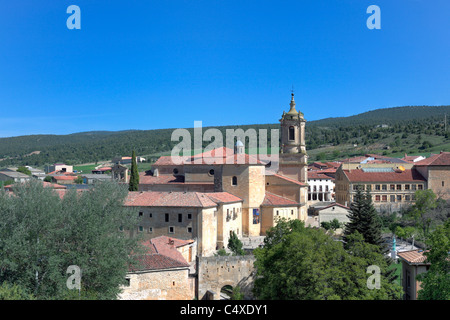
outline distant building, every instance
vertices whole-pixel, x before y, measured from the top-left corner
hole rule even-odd
[[[93,175],[94,174],[101,174],[110,173],[112,169],[112,167],[100,167],[102,168],[98,168],[91,171]]]
[[[46,173],[57,172],[63,172],[72,173],[73,171],[73,166],[64,164],[62,163],[58,163],[51,166],[46,166]]]
[[[83,178],[83,183],[88,184],[92,184],[98,181],[110,181],[112,180],[112,176],[111,175],[101,174],[85,174],[80,176]]]
[[[393,212],[410,206],[414,203],[416,190],[423,190],[427,188],[427,180],[423,177],[419,171],[412,167],[412,164],[404,164],[400,165],[394,164],[342,164],[340,168],[336,171],[336,202],[348,207],[353,200],[355,194],[359,188],[364,192],[369,190],[373,200],[374,207],[379,211]]]
[[[450,152],[441,152],[441,153],[433,155],[428,158],[414,163],[414,166],[419,173],[427,180],[428,188],[432,190],[439,197],[446,200],[450,200]]]
[[[308,204],[310,205],[315,202],[326,201],[334,201],[335,195],[335,186],[334,177],[335,173],[335,169],[332,169],[334,172],[328,171],[316,170],[308,171]]]
[[[1,170],[0,173],[0,181],[9,181],[11,180],[15,182],[23,182],[27,181],[31,179],[31,177],[27,175],[20,172],[8,170]]]
[[[52,177],[52,182],[54,183],[66,185],[67,184],[74,184],[76,179],[78,178],[77,176],[69,175],[55,175],[53,176]]]
[[[404,157],[400,159],[411,163],[414,163],[419,161],[424,160],[427,158],[423,156],[409,156],[405,153]]]

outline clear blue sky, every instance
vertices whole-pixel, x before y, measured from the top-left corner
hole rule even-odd
[[[276,123],[284,110],[289,110],[290,90],[294,85],[297,106],[308,120],[351,115],[379,108],[409,105],[450,105],[450,0],[333,0],[258,1],[242,0],[137,1],[95,0],[48,1],[40,0],[0,0],[0,137],[34,134],[64,134],[82,131],[171,128],[193,127],[195,120],[203,121],[203,126],[245,124]],[[81,30],[70,30],[66,27],[67,7],[74,4],[81,8]],[[374,4],[381,8],[381,30],[370,30],[366,27],[367,7]]]

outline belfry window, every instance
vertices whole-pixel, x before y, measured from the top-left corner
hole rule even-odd
[[[232,184],[233,186],[237,186],[237,178],[238,177],[234,176],[232,178]]]
[[[289,140],[295,140],[295,128],[292,126],[290,126],[289,129]]]

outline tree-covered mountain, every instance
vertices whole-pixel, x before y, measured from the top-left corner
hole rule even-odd
[[[310,160],[322,160],[355,155],[367,152],[381,151],[388,154],[434,151],[440,148],[449,148],[450,144],[449,135],[444,122],[445,114],[450,115],[450,106],[429,107],[425,106],[410,106],[375,110],[348,117],[330,118],[314,121],[308,121],[306,127],[306,142]],[[159,129],[155,130],[100,131],[84,132],[66,135],[32,135],[4,138],[0,138],[0,167],[15,165],[29,165],[39,167],[57,162],[65,162],[71,164],[76,164],[110,160],[116,156],[130,156],[133,149],[141,156],[152,155],[169,152],[179,141],[171,141],[171,136],[174,129]],[[279,129],[279,123],[267,124],[224,126],[217,127],[225,137],[226,129],[234,129],[241,128],[245,130],[252,128],[256,130],[267,128],[270,142],[270,129]],[[189,128],[190,134],[193,138],[193,129]],[[203,146],[209,145],[210,141],[206,141]],[[203,131],[209,129],[204,126]]]

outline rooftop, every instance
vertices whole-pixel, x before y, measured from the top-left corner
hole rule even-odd
[[[262,204],[262,206],[297,206],[300,204],[295,201],[266,191],[264,200]]]
[[[398,257],[410,264],[425,264],[426,256],[422,253],[425,251],[418,249],[416,250],[406,251],[397,253]]]
[[[415,166],[450,166],[450,152],[440,152],[442,153],[432,155],[430,157],[415,163]]]
[[[369,172],[358,169],[353,170],[343,170],[344,174],[346,175],[350,182],[426,182],[425,178],[415,169],[407,169],[402,171],[400,170],[388,172]]]

